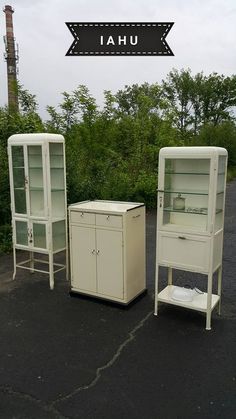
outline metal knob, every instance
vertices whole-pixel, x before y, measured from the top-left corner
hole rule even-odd
[[[98,256],[100,254],[100,250],[96,250],[98,251],[96,252]]]

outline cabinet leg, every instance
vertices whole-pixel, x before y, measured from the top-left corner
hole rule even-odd
[[[69,257],[68,246],[66,249],[66,279],[68,282],[69,278]]]
[[[15,280],[16,272],[16,250],[14,246],[13,247],[13,270],[14,268],[13,273],[13,280]]]
[[[218,315],[222,314],[221,313],[221,299],[222,283],[222,265],[221,265],[218,270],[218,294],[220,298],[219,300],[218,307]]]
[[[158,281],[159,271],[159,267],[157,264],[156,266],[155,283],[155,296],[154,311],[154,315],[157,316],[158,314]]]
[[[172,285],[172,268],[170,267],[168,267],[168,285]]]
[[[34,253],[32,252],[30,252],[30,272],[31,274],[34,273]]]
[[[51,253],[49,253],[49,275],[50,289],[53,290],[54,288],[54,280],[53,263],[53,254]]]
[[[211,317],[212,309],[211,311],[212,297],[212,274],[211,272],[208,276],[208,281],[207,298],[207,307],[206,324],[206,330],[211,330]]]

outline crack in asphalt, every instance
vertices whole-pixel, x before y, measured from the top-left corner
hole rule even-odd
[[[39,399],[38,399],[30,394],[21,392],[12,388],[11,386],[5,385],[1,385],[0,388],[0,392],[3,393],[19,397],[24,400],[36,404],[42,408],[45,412],[51,413],[55,416],[52,417],[55,419],[67,419],[69,418],[65,416],[60,413],[52,404],[53,403],[48,403],[48,404]]]
[[[42,408],[46,412],[53,414],[55,419],[69,419],[69,417],[61,414],[55,406],[55,404],[68,400],[75,395],[82,391],[87,390],[95,386],[101,377],[103,372],[114,364],[120,356],[123,351],[135,338],[137,331],[143,327],[145,323],[153,313],[153,309],[143,318],[139,322],[128,334],[128,338],[125,339],[119,346],[115,353],[109,361],[96,369],[95,376],[93,380],[88,384],[76,388],[71,392],[64,396],[59,397],[52,402],[46,403],[30,394],[21,392],[12,388],[11,386],[7,385],[0,385],[0,392],[3,393],[19,397],[24,400],[36,404]]]
[[[122,352],[130,342],[131,342],[135,339],[135,335],[137,331],[141,328],[142,328],[145,323],[153,313],[153,309],[128,333],[128,337],[124,342],[120,344],[117,350],[113,356],[107,363],[102,366],[97,368],[96,371],[94,379],[88,384],[76,388],[70,393],[64,396],[59,397],[50,404],[53,406],[57,403],[65,401],[82,391],[87,390],[95,386],[101,377],[104,371],[112,366],[120,356]]]

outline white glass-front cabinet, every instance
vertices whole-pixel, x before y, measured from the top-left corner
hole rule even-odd
[[[50,288],[53,289],[54,285],[54,273],[67,267],[67,235],[66,188],[65,165],[65,153],[64,140],[63,136],[55,134],[44,134],[18,134],[11,136],[8,140],[8,148],[10,181],[13,236],[14,270],[13,278],[15,278],[17,268],[29,269],[31,272],[36,271],[48,273],[50,278]],[[29,259],[17,263],[16,258],[16,249],[29,251]],[[54,263],[53,258],[54,254],[66,250],[66,263],[62,264]],[[36,259],[34,253],[48,254],[48,262],[41,259]],[[42,264],[48,263],[48,271],[36,268]]]
[[[145,245],[145,206],[141,203],[136,203],[112,201],[104,201],[96,200],[77,203],[69,206],[70,248],[71,278],[71,291],[92,296],[115,301],[124,304],[128,303],[140,294],[146,290]]]
[[[211,329],[211,312],[217,304],[220,312],[222,261],[225,192],[227,165],[227,150],[217,147],[167,147],[160,150],[159,157],[157,231],[156,273],[155,290],[155,315],[157,315],[158,302],[162,302],[177,305],[206,313],[206,329]],[[172,282],[172,268],[206,274],[208,278],[207,285],[207,292],[201,294],[196,291],[191,298],[185,292],[185,288],[179,289]],[[162,291],[158,291],[158,278],[159,266],[168,267],[168,285]],[[218,294],[212,294],[212,276],[218,270]]]

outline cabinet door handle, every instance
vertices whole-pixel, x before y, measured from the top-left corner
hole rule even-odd
[[[24,188],[26,191],[29,181],[27,176],[25,176],[25,183]]]
[[[100,254],[100,250],[98,250],[96,252],[98,256]]]
[[[186,237],[182,236],[178,236],[178,238],[182,240],[186,240]]]
[[[82,218],[84,215],[83,211],[80,215]]]
[[[110,216],[109,215],[106,217],[108,221],[110,220]]]
[[[140,214],[133,216],[134,219],[140,217]]]
[[[33,241],[33,237],[32,230],[28,230],[29,239],[29,243],[32,243]]]
[[[90,252],[94,255],[96,251],[94,250],[96,249],[94,249]]]

